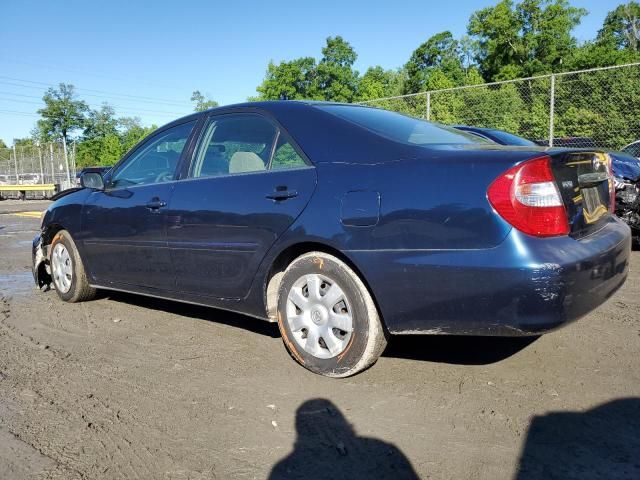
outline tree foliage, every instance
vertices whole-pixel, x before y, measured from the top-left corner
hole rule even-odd
[[[212,99],[205,97],[199,90],[195,90],[192,94],[190,100],[195,103],[194,111],[199,112],[204,111],[208,109],[216,107],[219,105],[218,102]]]
[[[84,127],[86,122],[86,115],[89,109],[87,104],[83,101],[77,99],[74,86],[70,84],[60,83],[58,88],[49,88],[45,93],[43,97],[45,107],[37,111],[43,117],[38,122],[38,128],[45,138],[54,140],[63,139],[68,142],[69,136]]]
[[[405,67],[406,74],[405,93],[414,93],[433,89],[434,85],[443,84],[443,77],[447,78],[446,84],[452,86],[464,84],[465,71],[463,65],[463,55],[460,42],[454,39],[450,31],[445,31],[434,35],[418,47],[412,54]]]
[[[304,57],[290,61],[284,61],[277,64],[270,62],[263,83],[257,87],[258,96],[252,100],[292,100],[303,99],[351,102],[358,99],[359,74],[352,67],[358,57],[353,47],[340,36],[326,38],[326,43],[322,50],[322,57],[318,63],[313,57]]]
[[[571,6],[567,0],[526,0],[514,5],[511,0],[502,0],[497,5],[479,10],[470,17],[468,28],[469,34],[477,39],[479,48],[476,59],[483,75],[487,81],[491,81],[530,76],[560,71],[564,61],[576,47],[577,42],[571,33],[586,13],[584,9]]]
[[[630,1],[629,3],[620,5],[606,16],[602,29],[598,33],[597,39],[599,43],[609,45],[619,50],[627,49],[633,52],[638,52],[640,49],[640,4],[634,1]]]
[[[267,68],[266,75],[261,85],[257,87],[258,96],[254,99],[259,100],[287,100],[310,99],[318,99],[316,91],[317,87],[316,81],[317,73],[317,67],[315,59],[311,57],[305,57],[277,64],[270,62]]]
[[[365,101],[388,96],[400,95],[403,91],[403,72],[400,71],[386,70],[379,66],[368,68],[360,79],[358,87],[358,101]]]
[[[77,146],[76,163],[79,167],[92,166],[106,166],[115,164],[124,154],[155,129],[157,127],[142,127],[139,117],[131,117],[116,118],[114,110],[110,105],[103,105],[100,110],[90,112],[87,118],[84,134]]]

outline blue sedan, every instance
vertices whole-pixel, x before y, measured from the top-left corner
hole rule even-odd
[[[136,146],[106,176],[90,171],[81,177],[82,187],[61,195],[43,214],[41,232],[33,242],[33,273],[38,286],[53,285],[62,301],[89,301],[99,289],[118,290],[219,308],[278,323],[285,346],[296,361],[313,372],[334,377],[350,376],[375,363],[391,334],[537,335],[582,317],[608,299],[626,281],[631,241],[629,227],[611,214],[613,187],[610,158],[598,151],[544,149],[536,146],[504,147],[460,131],[384,110],[352,105],[306,102],[266,102],[227,106],[191,115],[163,126]]]

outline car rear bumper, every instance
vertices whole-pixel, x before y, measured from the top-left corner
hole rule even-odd
[[[578,241],[568,237],[534,238],[513,230],[497,248],[477,250],[387,251],[351,251],[347,253],[362,271],[372,290],[388,329],[391,333],[404,334],[512,335],[534,335],[546,332],[582,317],[606,301],[627,279],[631,246],[631,234],[627,225],[613,216],[602,229]]]

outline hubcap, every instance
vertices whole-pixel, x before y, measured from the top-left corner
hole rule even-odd
[[[289,327],[297,344],[308,353],[318,358],[326,359],[334,357],[342,353],[348,344],[353,331],[353,324],[352,311],[347,298],[344,292],[337,282],[318,274],[309,274],[301,277],[294,283],[288,295],[286,310],[286,318]]]
[[[51,258],[51,268],[56,289],[63,293],[67,293],[71,287],[73,271],[72,270],[72,262],[67,248],[63,244],[59,243],[54,246]]]

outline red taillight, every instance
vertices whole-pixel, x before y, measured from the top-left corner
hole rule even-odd
[[[550,167],[550,157],[546,156],[525,162],[510,169],[498,177],[490,186],[488,190],[488,199],[496,211],[510,224],[515,228],[527,234],[542,237],[566,235],[570,232],[565,208]]]

